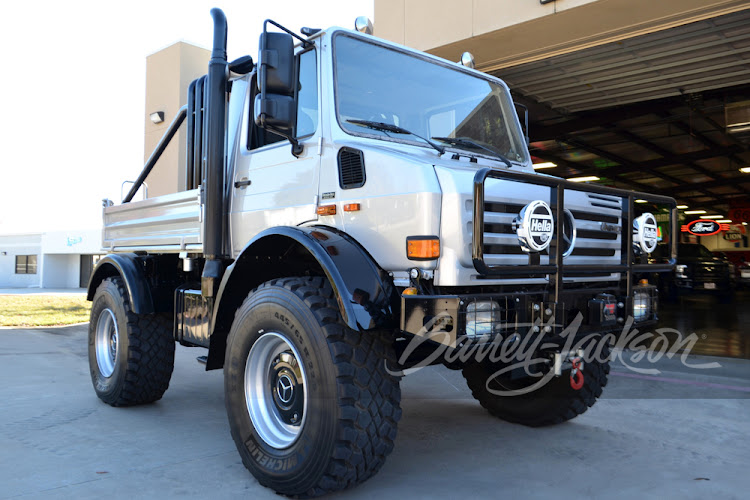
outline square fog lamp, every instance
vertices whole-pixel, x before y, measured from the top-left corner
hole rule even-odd
[[[495,301],[489,301],[476,301],[469,304],[466,309],[466,336],[470,338],[475,338],[490,335],[501,327],[502,315],[500,305]]]

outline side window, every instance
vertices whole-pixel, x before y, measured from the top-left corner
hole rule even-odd
[[[318,114],[318,97],[316,55],[315,49],[300,54],[298,71],[299,77],[297,111],[297,124],[296,137],[304,137],[312,134],[317,130]]]
[[[16,268],[15,269],[15,274],[37,274],[37,255],[17,255],[15,259]]]

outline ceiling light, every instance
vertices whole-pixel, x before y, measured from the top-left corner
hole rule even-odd
[[[689,211],[685,211],[684,213],[687,215],[701,214],[705,214],[707,212],[704,210],[693,210]]]
[[[634,199],[635,203],[643,204],[644,203],[648,203],[647,200],[640,199],[636,199],[635,201]]]
[[[742,222],[743,227],[744,226],[747,226],[748,225],[747,222]]]
[[[715,222],[722,223],[732,223],[732,220],[730,219],[720,219],[722,220],[718,220]]]
[[[738,170],[743,173],[750,173],[750,167],[743,167]]]
[[[725,217],[722,215],[701,215],[700,218],[703,219],[722,219]]]
[[[154,124],[158,124],[163,122],[164,120],[164,112],[162,111],[156,111],[158,112],[151,113],[149,117],[150,117],[150,119]]]
[[[596,181],[600,180],[600,178],[596,176],[582,176],[584,177],[579,177],[569,178],[566,180],[573,182],[581,182]]]
[[[552,162],[542,162],[544,163],[533,164],[533,168],[536,169],[541,169],[554,168],[558,165]]]
[[[686,205],[677,205],[676,208],[682,210],[686,209],[689,207]]]

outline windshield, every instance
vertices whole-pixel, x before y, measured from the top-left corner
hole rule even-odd
[[[425,146],[425,143],[412,136],[364,127],[351,121],[355,120],[393,124],[425,138],[435,138],[447,147],[490,157],[496,152],[514,162],[525,162],[527,157],[525,142],[515,116],[513,104],[507,91],[503,86],[462,71],[457,64],[455,68],[346,35],[339,35],[334,38],[335,57],[336,107],[339,124],[348,133]],[[467,141],[444,141],[448,138],[463,139]]]

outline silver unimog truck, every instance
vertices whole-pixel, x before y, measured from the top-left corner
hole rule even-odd
[[[404,372],[432,363],[463,371],[469,390],[482,406],[501,419],[531,426],[554,424],[576,417],[595,403],[608,379],[607,341],[624,328],[653,324],[657,316],[656,289],[648,280],[651,272],[670,272],[676,255],[672,239],[666,263],[648,264],[648,254],[675,232],[675,202],[670,198],[571,182],[533,172],[526,136],[507,86],[501,80],[468,67],[372,37],[369,23],[358,20],[358,30],[304,28],[299,35],[270,20],[264,23],[257,62],[248,56],[227,62],[225,15],[213,9],[214,40],[207,74],[191,83],[188,98],[122,204],[103,201],[103,246],[109,254],[100,260],[89,282],[88,297],[92,302],[88,360],[97,397],[114,407],[150,403],[163,398],[173,371],[175,344],[204,348],[206,370],[223,369],[229,428],[245,465],[261,484],[289,496],[314,496],[356,485],[377,472],[393,449],[401,412],[399,382]],[[185,186],[171,195],[132,200],[172,137],[183,124],[187,131]],[[668,213],[673,223],[659,227],[652,212]]]

